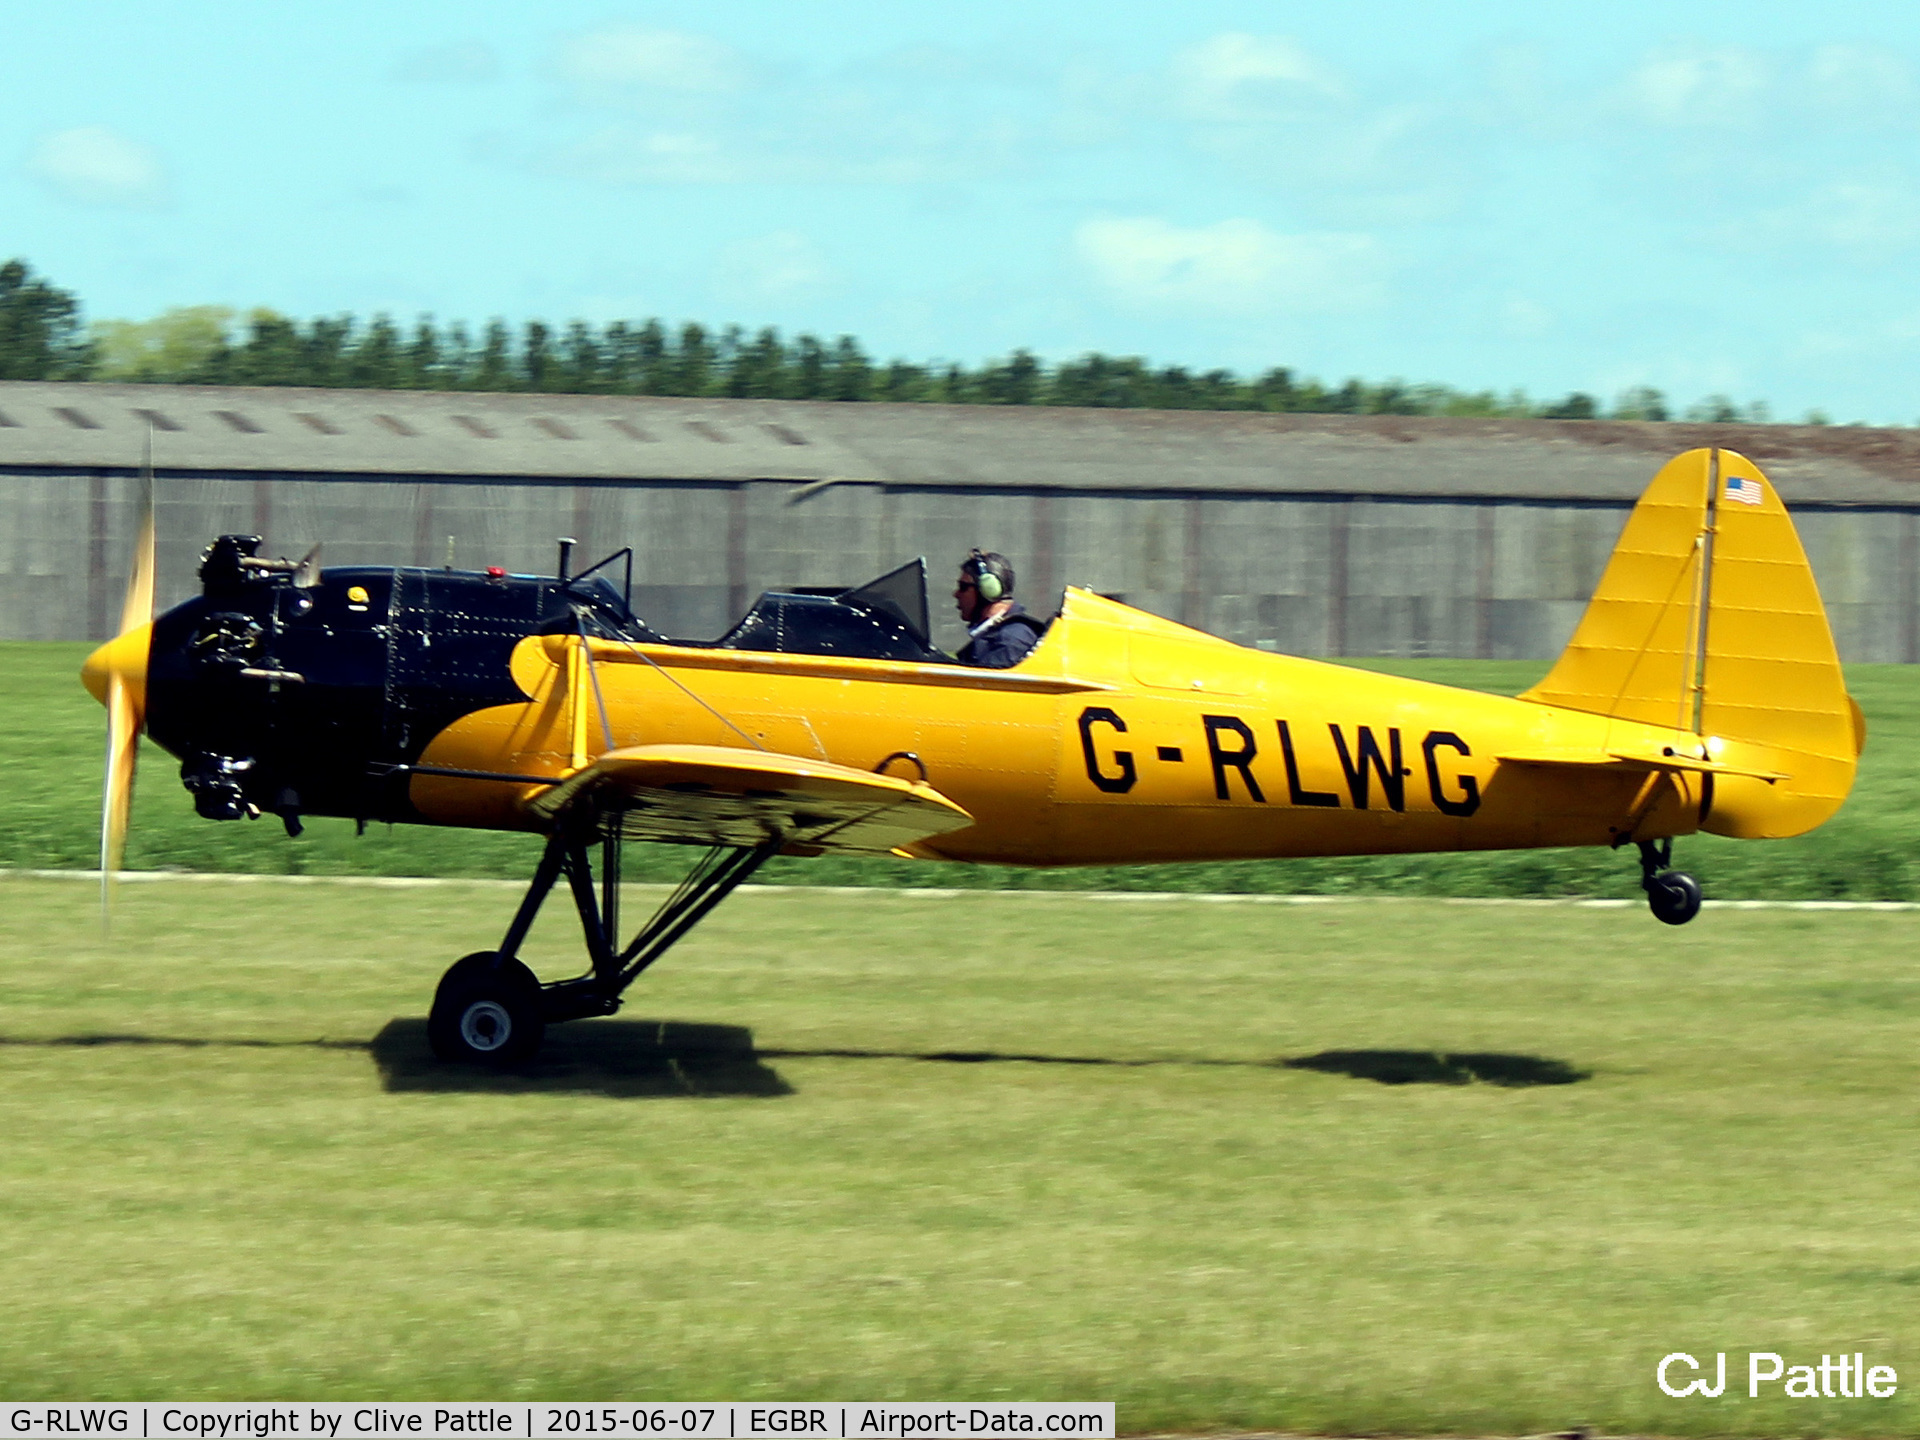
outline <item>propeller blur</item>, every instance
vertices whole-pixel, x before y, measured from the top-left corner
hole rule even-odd
[[[90,656],[83,669],[83,683],[108,708],[108,730],[102,810],[100,860],[102,925],[110,921],[114,878],[122,864],[132,799],[138,741],[143,728],[156,577],[154,493],[150,446],[142,468],[140,505],[130,575],[117,636]]]

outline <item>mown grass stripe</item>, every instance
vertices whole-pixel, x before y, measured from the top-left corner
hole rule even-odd
[[[1024,900],[1154,904],[1173,903],[1317,906],[1363,904],[1629,909],[1645,902],[1619,898],[1281,894],[1234,892],[1013,890],[937,887],[748,885],[739,887],[738,894],[919,899],[950,899],[993,896]],[[429,889],[445,887],[524,890],[526,881],[481,878],[302,875],[185,871],[116,871],[116,883],[171,882],[340,886],[385,889]],[[1753,911],[1920,912],[1920,902],[1890,901],[1707,899],[1703,908]],[[0,868],[0,877],[99,882],[100,871]],[[625,893],[669,893],[674,887],[664,884],[641,883],[622,886]]]

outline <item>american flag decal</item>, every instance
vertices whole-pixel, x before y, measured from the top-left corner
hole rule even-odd
[[[1728,500],[1757,506],[1763,504],[1764,492],[1761,483],[1754,479],[1736,476],[1728,478],[1724,497]]]

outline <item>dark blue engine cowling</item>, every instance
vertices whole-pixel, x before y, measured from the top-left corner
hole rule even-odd
[[[182,759],[182,778],[202,815],[223,819],[266,810],[293,820],[302,813],[394,821],[419,820],[406,798],[406,772],[435,734],[468,712],[525,699],[509,675],[510,652],[526,636],[563,630],[652,641],[661,639],[634,620],[610,584],[596,578],[564,586],[556,579],[473,572],[395,568],[331,568],[308,587],[293,583],[292,566],[278,571],[243,564],[259,542],[253,537],[223,537],[210,548],[202,569],[204,594],[165,613],[155,624],[148,680],[148,729],[153,739]]]

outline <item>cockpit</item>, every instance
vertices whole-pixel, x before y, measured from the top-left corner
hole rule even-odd
[[[922,556],[856,588],[808,587],[763,593],[740,620],[716,640],[693,640],[662,635],[633,614],[621,590],[598,567],[555,587],[555,598],[566,598],[570,609],[544,626],[549,633],[578,630],[599,638],[700,648],[837,656],[950,664],[953,658],[933,645],[930,635],[925,563]]]

